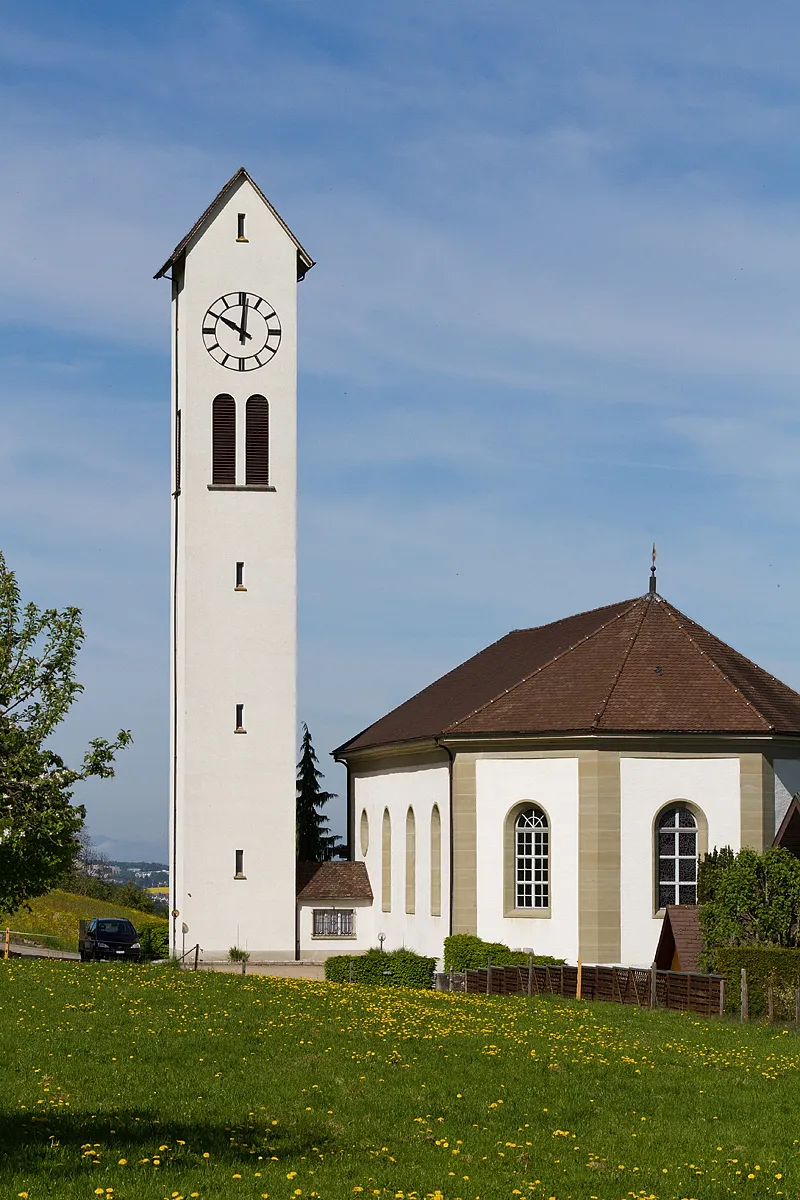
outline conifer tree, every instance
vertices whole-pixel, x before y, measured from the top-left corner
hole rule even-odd
[[[307,725],[304,724],[300,760],[298,764],[296,814],[297,826],[297,856],[300,861],[317,862],[327,861],[339,855],[342,848],[338,838],[329,832],[328,820],[322,810],[331,798],[335,798],[335,794],[323,790],[320,785],[323,775],[318,766],[318,761]]]

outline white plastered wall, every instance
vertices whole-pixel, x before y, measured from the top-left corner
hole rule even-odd
[[[500,941],[514,948],[531,947],[535,953],[551,955],[575,961],[578,950],[578,802],[579,788],[578,759],[574,756],[538,758],[479,758],[476,763],[477,889],[478,936],[488,941]],[[527,800],[542,806],[550,821],[551,917],[505,917],[504,912],[504,828],[507,814],[512,807]]]
[[[672,801],[685,799],[701,810],[708,824],[708,848],[729,846],[736,851],[740,848],[740,769],[738,757],[712,758],[672,758],[622,757],[620,761],[621,817],[621,963],[628,966],[648,966],[653,962],[663,919],[656,915],[654,821],[658,812]]]
[[[404,946],[418,953],[441,958],[449,920],[449,773],[447,765],[404,767],[353,775],[355,858],[366,863],[374,898],[371,914],[372,926],[366,947],[377,945],[379,932],[386,935],[384,948],[389,950]],[[430,911],[431,841],[431,816],[434,805],[438,806],[441,822],[441,916],[432,916]],[[413,806],[416,823],[416,880],[415,913],[405,912],[406,884],[406,817],[409,806]],[[382,911],[382,815],[387,808],[390,814],[392,835],[392,883],[391,912]],[[369,836],[367,853],[363,855],[361,844],[361,813],[367,812]],[[367,925],[367,912],[359,914],[362,931]]]
[[[375,942],[372,932],[373,923],[371,905],[368,900],[340,900],[333,901],[318,900],[302,902],[298,908],[300,957],[306,961],[323,961],[328,957],[338,955],[359,954],[370,948]],[[313,913],[315,909],[354,910],[354,935],[350,937],[323,938],[313,936]]]
[[[789,805],[794,794],[800,791],[800,759],[775,759],[773,764],[774,770],[775,802],[775,834],[779,828],[786,814]]]

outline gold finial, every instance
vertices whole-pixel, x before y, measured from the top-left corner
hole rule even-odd
[[[656,545],[654,541],[652,548],[649,587],[649,594],[656,594],[656,560],[657,554]]]

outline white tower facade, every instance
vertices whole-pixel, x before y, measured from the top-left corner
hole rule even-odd
[[[234,944],[264,958],[292,958],[295,952],[296,565],[297,284],[314,263],[245,171],[238,170],[157,274],[172,281],[172,536],[170,893],[172,952],[200,943],[206,958],[224,957]]]

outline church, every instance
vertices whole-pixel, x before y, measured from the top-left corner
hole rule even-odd
[[[646,594],[502,637],[337,748],[333,756],[347,767],[348,861],[295,865],[297,286],[315,263],[243,168],[232,177],[157,273],[172,285],[172,540],[170,868],[173,954],[199,942],[207,959],[222,958],[235,945],[264,960],[319,959],[383,944],[441,957],[444,937],[459,932],[587,964],[650,965],[667,906],[696,904],[698,861],[713,848],[800,844],[800,696],[676,609],[657,590],[654,567]]]

